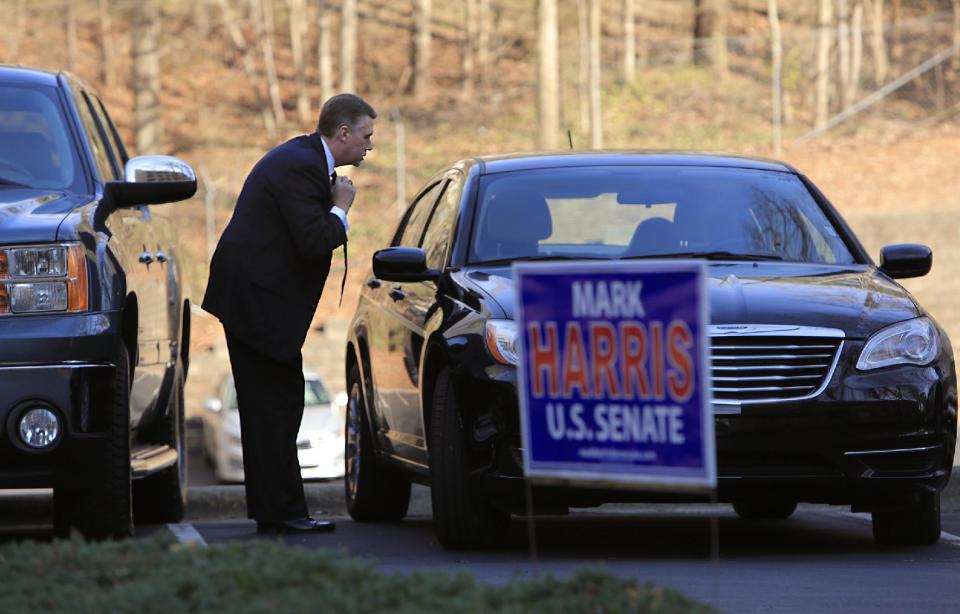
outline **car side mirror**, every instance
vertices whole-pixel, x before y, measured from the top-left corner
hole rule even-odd
[[[165,203],[180,201],[190,198],[196,193],[197,187],[196,174],[190,165],[176,157],[158,155],[132,157],[125,165],[124,182],[108,182],[105,186],[105,195],[115,208],[134,206]]]
[[[900,279],[925,276],[932,268],[932,250],[925,245],[913,244],[894,244],[885,246],[881,249],[879,269],[891,277]]]
[[[397,282],[436,281],[440,276],[440,271],[435,269],[428,269],[426,265],[426,255],[423,249],[410,247],[392,247],[376,251],[373,256],[373,273],[378,279]]]
[[[222,408],[222,401],[218,398],[214,397],[206,400],[204,404],[204,408],[208,411],[213,413],[217,413],[221,412]]]

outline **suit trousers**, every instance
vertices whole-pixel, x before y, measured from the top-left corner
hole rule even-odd
[[[279,362],[263,354],[225,330],[227,343],[236,390],[241,429],[246,498],[248,517],[260,522],[273,523],[309,516],[304,493],[296,443],[304,408],[304,382],[301,356],[287,362]]]

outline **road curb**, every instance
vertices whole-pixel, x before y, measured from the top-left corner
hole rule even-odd
[[[246,518],[244,487],[240,485],[223,485],[221,486],[204,486],[191,488],[188,495],[187,518],[193,520],[236,517]],[[339,516],[347,515],[344,493],[344,487],[341,481],[334,482],[306,483],[304,488],[309,508],[312,514]],[[960,476],[960,467],[954,467],[954,475],[941,495],[941,507],[948,511],[960,511]],[[411,494],[410,515],[430,515],[431,505],[429,489],[415,484]]]

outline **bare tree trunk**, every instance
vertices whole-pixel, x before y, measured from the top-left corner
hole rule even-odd
[[[539,119],[538,146],[542,149],[556,149],[559,124],[559,73],[558,50],[558,19],[557,0],[539,0],[539,78],[538,99]]]
[[[356,50],[358,21],[357,0],[343,0],[341,8],[340,69],[340,84],[342,92],[353,92],[356,87]]]
[[[953,46],[960,46],[960,0],[953,0]],[[951,65],[954,70],[960,70],[960,53],[956,53],[951,61]]]
[[[67,55],[66,62],[68,70],[72,72],[76,72],[77,46],[76,23],[76,12],[75,3],[71,0],[65,0],[64,15],[64,23],[66,39],[66,53]]]
[[[333,80],[333,66],[331,48],[331,17],[332,9],[329,0],[321,0],[319,9],[318,22],[318,33],[317,46],[319,75],[321,96],[320,101],[321,108],[324,102],[334,95]]]
[[[111,22],[109,0],[98,0],[98,13],[100,29],[101,56],[100,75],[101,82],[106,90],[114,85],[112,66],[115,59],[111,28]]]
[[[773,125],[773,148],[776,156],[780,156],[782,152],[782,43],[778,10],[777,0],[768,0],[768,17],[771,31],[772,63],[773,74],[772,79]]]
[[[832,45],[833,23],[833,0],[819,0],[817,57],[816,92],[816,129],[822,129],[826,127],[829,112],[830,84],[830,53]]]
[[[136,153],[141,154],[149,152],[159,152],[161,147],[160,98],[160,77],[158,44],[159,4],[157,0],[142,0],[135,4],[132,29],[134,114],[134,137]]]
[[[7,29],[7,56],[6,60],[11,63],[16,62],[19,55],[21,36],[24,28],[25,14],[25,0],[16,0],[13,10],[12,27]]]
[[[624,81],[628,83],[632,82],[636,75],[636,13],[634,0],[623,0],[624,24],[624,38],[623,77]]]
[[[601,0],[590,0],[589,23],[590,91],[590,107],[591,145],[593,149],[603,149],[603,142],[602,112],[601,103],[601,60],[600,53],[601,31]]]
[[[193,5],[193,19],[196,24],[198,33],[200,40],[206,40],[210,33],[210,6],[211,0],[197,0]]]
[[[884,33],[884,0],[871,0],[871,18],[872,24],[870,28],[871,34],[870,38],[871,44],[871,51],[874,62],[874,79],[877,86],[883,85],[886,81],[888,69],[886,45]]]
[[[413,12],[414,16],[413,41],[411,47],[411,62],[412,78],[411,85],[414,96],[418,98],[422,97],[430,87],[431,55],[431,22],[432,0],[414,0]]]
[[[847,109],[851,103],[849,96],[851,72],[850,29],[848,0],[836,0],[837,37],[838,55],[839,81],[838,86],[842,110]]]
[[[859,0],[854,0],[855,3],[852,10],[851,25],[850,33],[851,41],[850,78],[848,85],[848,90],[846,98],[851,105],[858,95],[862,69],[863,41],[863,3]]]
[[[265,128],[270,139],[275,139],[278,131],[275,118],[268,104],[264,99],[260,90],[260,80],[256,68],[253,51],[241,32],[231,6],[229,0],[217,0],[223,14],[224,25],[232,43],[236,50],[240,54],[243,68],[253,90],[257,107],[260,109]]]
[[[307,25],[305,0],[288,0],[288,10],[292,60],[294,67],[297,90],[297,113],[301,125],[306,125],[310,119],[310,103],[306,80],[303,41]]]
[[[476,57],[475,52],[476,48],[477,28],[477,15],[478,9],[477,0],[465,0],[465,38],[463,52],[463,71],[464,75],[463,92],[465,96],[472,96],[476,77]]]
[[[725,78],[728,73],[728,63],[726,45],[726,37],[728,4],[727,0],[696,0],[696,8],[694,34],[695,39],[694,60],[697,65],[710,66],[718,78]]]
[[[893,29],[890,61],[895,73],[897,69],[902,63],[904,51],[903,44],[903,37],[900,29],[902,26],[903,17],[901,0],[892,0],[892,13]]]
[[[588,0],[578,0],[578,30],[579,36],[578,91],[580,122],[581,131],[585,136],[590,132],[590,91],[589,87],[590,79],[589,15]]]
[[[479,0],[478,8],[477,49],[477,65],[480,83],[487,83],[490,63],[490,0]]]
[[[286,120],[281,98],[273,47],[273,40],[275,32],[272,0],[250,0],[251,8],[251,16],[254,22],[255,35],[259,41],[263,58],[269,96],[273,113],[278,126],[282,128]]]

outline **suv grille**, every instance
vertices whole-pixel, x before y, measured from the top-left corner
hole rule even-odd
[[[826,386],[835,366],[843,340],[843,331],[819,328],[758,326],[711,326],[712,390],[714,403],[720,405],[736,405],[753,402],[774,402],[800,399],[815,396]]]

